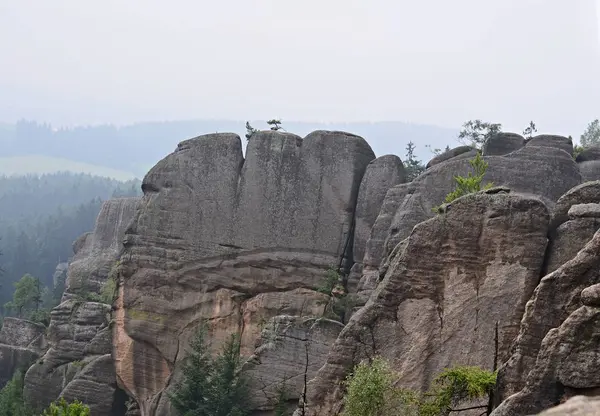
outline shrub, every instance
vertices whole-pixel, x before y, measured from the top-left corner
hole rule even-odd
[[[33,415],[33,412],[26,407],[23,398],[23,383],[24,373],[20,371],[16,371],[12,378],[0,391],[0,416],[28,416]]]
[[[483,158],[479,152],[475,157],[468,162],[473,170],[474,171],[468,173],[467,177],[459,176],[455,176],[454,179],[457,184],[455,190],[449,193],[445,198],[444,203],[450,203],[462,196],[488,189],[493,187],[493,183],[488,183],[482,186],[483,180],[489,164]],[[434,212],[440,212],[441,207],[433,207]]]
[[[89,407],[80,402],[76,400],[70,403],[69,403],[63,398],[61,398],[56,402],[51,403],[49,407],[44,411],[42,416],[90,416],[90,411]]]

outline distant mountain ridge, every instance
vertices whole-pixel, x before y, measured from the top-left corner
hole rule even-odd
[[[221,120],[192,120],[138,123],[124,126],[105,125],[63,128],[56,128],[49,124],[23,120],[13,124],[0,124],[0,158],[8,158],[28,156],[47,157],[48,165],[44,172],[56,171],[53,167],[56,163],[55,158],[86,164],[77,168],[68,166],[64,169],[103,175],[101,168],[117,170],[118,174],[110,170],[108,176],[124,179],[130,173],[140,178],[159,160],[174,149],[179,141],[205,134],[217,132],[235,132],[243,138],[245,131],[245,121]],[[411,140],[417,145],[416,154],[426,162],[432,156],[425,146],[429,145],[433,148],[443,148],[447,145],[454,146],[458,130],[428,125],[420,125],[401,122],[363,122],[341,123],[307,122],[288,122],[282,119],[282,125],[287,131],[303,136],[314,130],[341,130],[360,135],[369,141],[376,155],[395,154],[404,159],[406,144]],[[39,172],[39,163],[24,159],[19,163],[20,173]],[[249,121],[257,129],[268,129],[265,121]],[[0,173],[11,174],[3,170],[0,165]],[[7,166],[8,159],[1,164]]]

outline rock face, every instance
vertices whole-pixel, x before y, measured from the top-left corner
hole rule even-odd
[[[214,348],[231,332],[241,332],[243,354],[251,355],[263,321],[281,314],[304,317],[320,316],[323,312],[323,295],[314,291],[323,281],[326,267],[352,264],[352,225],[363,175],[375,157],[369,145],[360,137],[346,133],[317,131],[304,138],[281,132],[259,132],[250,139],[244,161],[239,136],[232,134],[213,134],[181,142],[175,152],[162,159],[143,180],[144,199],[133,223],[126,233],[114,337],[115,361],[120,386],[137,401],[142,416],[168,414],[168,399],[163,393],[171,381],[173,370],[184,355],[183,348],[202,319],[210,319],[210,333]],[[387,172],[389,184],[401,179],[402,172],[393,156],[374,163],[372,169]],[[367,225],[377,204],[365,201],[362,219]],[[384,191],[364,188],[362,192],[375,198]]]
[[[591,147],[584,150],[578,154],[576,158],[576,162],[579,163],[591,161],[595,161],[600,160],[600,147]]]
[[[565,150],[569,155],[573,156],[573,145],[572,140],[568,138],[563,136],[553,135],[539,135],[531,138],[526,141],[526,146],[543,147],[547,147]]]
[[[357,286],[359,297],[364,303],[382,276],[380,268],[382,263],[397,245],[409,236],[414,226],[434,216],[433,207],[439,205],[455,186],[454,175],[466,175],[470,170],[469,159],[447,161],[434,166],[410,183],[398,185],[388,191],[379,215],[372,229],[363,261],[363,270]],[[490,156],[485,158],[489,165],[485,180],[500,186],[506,186],[515,192],[540,196],[547,205],[551,206],[568,190],[581,183],[581,177],[577,165],[571,157],[559,148],[533,146],[530,142],[528,146],[504,156]]]
[[[489,139],[483,146],[482,153],[485,156],[503,156],[513,152],[522,148],[525,146],[525,140],[522,135],[511,133],[506,133],[502,132],[497,134]]]
[[[400,386],[426,390],[435,375],[449,365],[475,365],[492,370],[494,363],[495,327],[498,322],[498,357],[500,361],[507,358],[510,346],[517,334],[517,329],[527,301],[538,283],[547,242],[549,215],[547,208],[539,199],[517,194],[499,193],[495,194],[479,193],[460,198],[448,207],[446,212],[416,226],[401,249],[394,251],[384,278],[365,305],[350,320],[333,346],[325,364],[308,386],[305,412],[310,415],[335,415],[340,410],[342,395],[340,383],[360,360],[377,354],[387,358],[401,375]]]
[[[461,159],[474,157],[476,153],[471,146],[460,146],[449,150],[437,156],[432,159],[427,163],[426,168],[429,168],[438,164],[446,161],[452,159],[460,158]]]
[[[29,365],[35,361],[45,351],[46,347],[45,333],[46,329],[43,325],[21,319],[6,317],[3,321],[3,325],[0,331],[0,388],[2,388],[12,377],[17,370],[26,371]]]
[[[539,361],[542,353],[544,340],[554,328],[558,328],[581,306],[582,300],[580,295],[588,286],[600,283],[600,235],[597,231],[600,227],[600,212],[596,212],[596,217],[590,215],[588,207],[595,204],[589,201],[600,201],[597,182],[590,182],[577,187],[567,193],[559,200],[553,218],[562,218],[568,205],[567,200],[572,205],[568,209],[571,219],[559,226],[554,235],[548,251],[547,268],[548,274],[541,281],[528,304],[521,325],[519,335],[514,345],[511,357],[502,367],[499,373],[497,399],[500,401],[524,389]],[[550,406],[543,406],[535,411],[542,410]],[[584,213],[576,216],[572,213]]]
[[[140,202],[139,198],[121,198],[105,202],[97,219],[94,231],[83,236],[74,243],[75,255],[67,270],[67,287],[61,304],[52,310],[48,334],[49,350],[25,373],[24,394],[29,403],[39,410],[61,396],[69,400],[78,399],[88,404],[94,416],[123,415],[124,398],[117,388],[115,371],[111,356],[112,344],[110,325],[111,319],[111,305],[88,300],[91,293],[98,293],[109,278],[109,274],[119,257],[124,232]]]
[[[556,407],[543,412],[538,415],[542,416],[595,416],[600,414],[600,397],[575,396],[567,401],[567,402]]]
[[[325,362],[330,348],[344,326],[341,323],[325,319],[303,318],[284,316],[279,316],[272,319],[269,326],[263,332],[257,348],[248,363],[248,375],[252,381],[250,395],[252,402],[251,407],[259,412],[272,410],[277,401],[280,389],[284,389],[286,400],[295,409],[308,380],[312,379]]]

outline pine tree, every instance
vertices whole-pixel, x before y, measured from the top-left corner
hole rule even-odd
[[[183,416],[244,416],[249,413],[246,408],[249,397],[246,378],[241,370],[242,362],[239,337],[235,334],[230,337],[224,345],[220,354],[212,359],[206,339],[207,329],[204,323],[190,343],[191,350],[182,367],[183,380],[175,384],[175,393],[170,395],[171,402],[179,414]]]
[[[407,149],[405,164],[404,162],[407,179],[408,181],[412,181],[424,171],[425,167],[422,162],[415,157],[414,152],[416,145],[411,141],[407,144],[406,151]]]

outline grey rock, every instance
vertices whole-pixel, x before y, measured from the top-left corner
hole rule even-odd
[[[600,340],[600,308],[583,306],[571,313],[565,321],[558,327],[548,331],[542,342],[534,366],[528,374],[525,386],[517,393],[509,397],[504,401],[492,412],[492,416],[517,416],[537,413],[555,406],[571,397],[595,391],[597,396],[600,383],[600,354],[598,347]]]
[[[278,316],[271,320],[262,334],[254,354],[247,362],[247,374],[251,382],[250,386],[251,408],[260,411],[273,410],[278,397],[278,389],[285,388],[287,400],[295,404],[300,399],[305,388],[306,381],[312,379],[325,362],[330,348],[343,328],[343,324],[338,322],[325,319],[310,319],[286,316]]]
[[[443,153],[437,156],[432,159],[427,163],[426,168],[429,168],[446,161],[452,159],[461,158],[459,159],[469,158],[473,157],[477,152],[470,146],[459,146]]]
[[[0,389],[13,377],[15,371],[20,370],[24,373],[31,363],[32,363],[44,352],[47,347],[45,339],[46,328],[42,325],[26,320],[9,317],[5,317],[3,321],[3,325],[0,331]]]
[[[66,283],[66,277],[68,266],[68,262],[64,262],[58,264],[53,275],[53,287],[55,288]]]
[[[600,284],[595,284],[589,287],[588,287],[581,292],[581,301],[583,305],[589,306],[600,307]]]
[[[520,149],[525,146],[525,138],[519,134],[502,132],[490,138],[484,145],[482,149],[482,154],[485,156],[503,156]]]
[[[576,160],[577,163],[585,162],[590,161],[595,161],[600,160],[600,147],[596,146],[594,147],[590,147],[585,149],[577,155]]]
[[[600,204],[596,203],[590,203],[586,204],[580,204],[574,205],[569,209],[568,213],[569,219],[582,218],[600,218]]]
[[[570,260],[574,258],[581,249],[591,240],[595,233],[600,227],[600,219],[590,218],[580,218],[568,221],[562,224],[550,234],[550,240],[548,249],[546,255],[546,264],[545,275],[553,272]]]
[[[450,211],[417,225],[409,236],[404,249],[394,250],[385,276],[364,307],[354,314],[332,347],[325,364],[309,384],[307,392],[306,415],[336,415],[340,408],[343,392],[341,383],[354,366],[366,357],[379,355],[389,360],[401,376],[396,385],[419,390],[428,388],[434,377],[448,365],[477,365],[491,370],[494,359],[495,326],[498,321],[500,361],[507,357],[528,299],[537,285],[547,242],[548,210],[538,198],[510,193],[478,193],[457,199]]]
[[[566,137],[557,135],[537,135],[526,141],[526,146],[535,146],[550,147],[566,151],[569,155],[573,156],[573,145],[572,140]]]
[[[568,212],[573,205],[593,203],[600,203],[600,181],[588,181],[574,187],[559,198],[552,212],[551,229],[555,229],[561,224],[569,220]]]
[[[86,292],[95,293],[100,292],[119,256],[122,246],[125,230],[131,221],[140,202],[140,198],[116,198],[104,202],[96,222],[93,232],[85,234],[74,243],[75,256],[69,265],[67,273],[65,294],[63,300],[69,299],[73,295],[82,294]]]
[[[578,395],[571,398],[564,403],[548,410],[539,413],[539,416],[595,416],[600,414],[600,397],[596,396],[591,397],[580,395]]]
[[[600,180],[600,162],[598,159],[593,161],[587,161],[579,163],[578,164],[582,177],[584,181],[595,181]]]
[[[552,329],[560,327],[581,305],[581,291],[591,285],[600,283],[600,231],[596,231],[594,235],[576,255],[554,271],[543,278],[529,301],[519,329],[519,334],[512,349],[511,356],[502,366],[499,372],[496,398],[499,402],[525,388],[531,374],[538,365],[536,363],[545,349],[543,339],[549,335]],[[544,410],[545,406],[535,411]],[[587,338],[581,341],[588,342]]]
[[[169,407],[162,394],[176,376],[187,341],[203,318],[211,321],[210,336],[216,349],[228,335],[236,332],[241,334],[242,352],[246,357],[253,354],[261,323],[281,314],[303,317],[321,317],[329,297],[314,290],[322,284],[327,268],[352,259],[352,226],[361,181],[369,164],[375,157],[369,145],[361,137],[342,132],[316,131],[302,139],[290,134],[270,131],[258,133],[249,143],[246,161],[242,157],[240,138],[232,134],[218,134],[203,136],[181,143],[176,151],[159,162],[143,180],[144,198],[136,216],[125,237],[125,252],[121,257],[122,283],[115,313],[114,351],[119,385],[138,403],[141,414],[167,415]],[[376,209],[366,204],[369,215]]]
[[[355,262],[362,262],[371,230],[380,212],[385,196],[390,188],[406,181],[406,177],[402,161],[397,156],[391,155],[385,155],[370,162],[362,179],[358,196],[355,213],[355,221],[353,251],[353,258]]]

